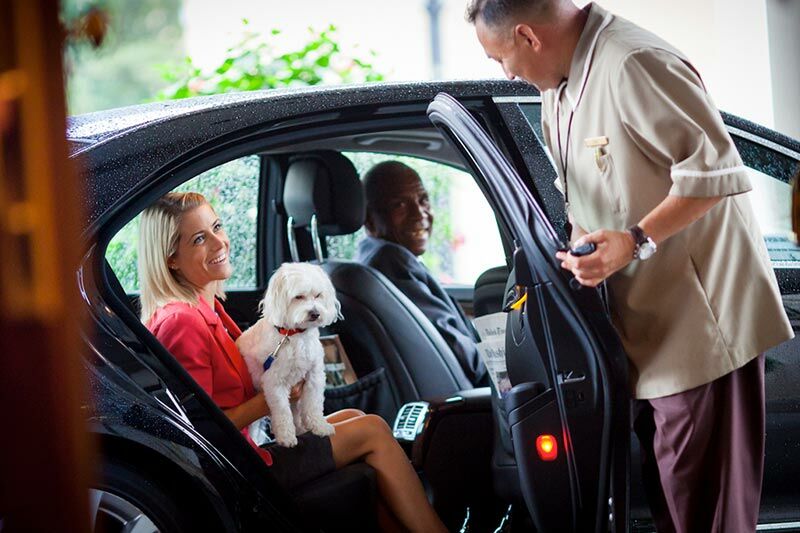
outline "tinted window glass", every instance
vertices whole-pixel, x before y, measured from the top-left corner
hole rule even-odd
[[[748,195],[754,210],[758,222],[764,236],[772,263],[774,268],[800,268],[800,249],[788,238],[791,231],[791,186],[761,172],[750,168],[749,173],[753,189]]]
[[[535,133],[540,143],[544,146],[544,140],[541,122],[541,104],[520,104],[519,106]]]
[[[800,269],[800,248],[790,240],[791,224],[791,187],[789,183],[793,174],[797,167],[797,161],[785,154],[753,142],[734,133],[732,137],[748,170],[753,189],[748,195],[766,242],[772,264],[777,269]],[[786,279],[785,273],[781,273],[779,281]],[[788,287],[782,282],[782,289]]]

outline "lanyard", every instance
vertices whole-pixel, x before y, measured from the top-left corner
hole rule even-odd
[[[566,151],[562,146],[562,138],[560,126],[560,104],[562,93],[566,91],[566,85],[563,86],[563,90],[559,90],[556,99],[556,108],[557,142],[559,150],[559,157],[564,174],[564,191],[566,220],[564,226],[564,230],[566,231],[567,241],[571,240],[572,226],[569,220],[568,172],[569,160],[569,153],[571,141],[571,131],[575,112],[582,99],[588,80],[590,71],[593,64],[595,47],[600,34],[608,25],[611,21],[613,17],[611,13],[607,13],[596,33],[587,53],[587,61],[584,66],[583,77],[579,94],[576,101],[572,107],[569,117],[566,134]],[[569,100],[569,94],[567,93],[567,97]]]
[[[575,112],[582,99],[584,91],[588,82],[588,75],[593,62],[593,55],[589,60],[585,71],[582,85],[577,100],[573,106],[569,116],[566,133],[566,150],[562,146],[562,138],[560,125],[561,121],[560,116],[560,105],[562,93],[566,92],[566,86],[558,92],[556,104],[556,125],[557,141],[559,152],[559,159],[561,163],[564,174],[564,188],[565,210],[566,219],[564,224],[564,228],[567,238],[567,242],[571,241],[572,225],[569,220],[569,209],[568,180],[569,154],[571,143],[571,131]],[[569,100],[569,94],[565,95]]]
[[[559,150],[559,157],[564,173],[564,188],[565,210],[566,220],[565,218],[564,228],[568,242],[570,241],[572,232],[572,226],[569,217],[568,174],[570,140],[572,125],[575,112],[575,108],[570,112],[566,134],[567,138],[566,143],[566,152],[562,147],[562,138],[560,126],[560,91],[559,93],[556,108],[557,142]]]

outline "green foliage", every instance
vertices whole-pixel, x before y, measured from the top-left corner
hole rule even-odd
[[[228,51],[222,63],[210,72],[204,72],[188,58],[172,67],[162,67],[162,77],[172,84],[158,94],[158,99],[175,99],[204,95],[292,86],[380,81],[384,78],[368,61],[344,55],[336,41],[335,26],[330,26],[323,32],[310,31],[310,40],[299,49],[279,54],[271,43],[258,33],[246,30],[242,40]],[[256,249],[255,236],[258,190],[258,156],[250,156],[233,161],[199,175],[176,189],[180,191],[196,191],[204,194],[224,222],[231,242],[232,277],[226,285],[230,288],[251,288],[255,286]],[[136,292],[139,287],[137,266],[138,216],[121,230],[109,244],[106,257],[127,292]],[[102,49],[96,61],[89,61],[90,66],[81,66],[82,76],[73,76],[71,81],[77,88],[97,81],[85,75],[89,68],[106,69]],[[124,69],[109,77],[108,83],[118,83],[121,78],[125,85],[137,86],[134,69]],[[85,111],[116,106],[98,102],[85,103],[76,95],[72,110]],[[130,59],[129,65],[135,64],[136,51],[129,47],[122,47],[111,54],[116,60],[121,57]],[[107,0],[111,18],[126,4],[120,0]],[[146,31],[140,44],[142,50],[157,49],[161,41],[148,42]],[[64,10],[65,17],[77,15],[77,0],[72,0]],[[77,59],[86,59],[90,52],[79,47],[70,52]],[[139,96],[116,105],[122,105],[149,98]],[[274,29],[268,38],[275,40],[281,33]],[[79,91],[75,94],[89,95],[92,91]],[[139,63],[139,70],[147,70]],[[110,88],[103,92],[114,93]],[[354,250],[354,240],[349,247]],[[149,66],[157,61],[148,61]]]
[[[94,49],[85,42],[68,42],[64,52],[67,101],[69,114],[77,114],[130,105],[151,99],[165,84],[155,65],[166,62],[177,62],[184,54],[180,16],[181,0],[74,0],[65,0],[60,3],[62,21],[68,22],[75,20],[90,7],[99,7],[108,15],[109,27],[105,40],[99,49]]]
[[[106,248],[106,259],[126,292],[131,293],[138,291],[139,287],[138,268],[137,262],[138,252],[139,224],[140,216],[137,216],[117,233]]]
[[[102,46],[95,50],[84,42],[69,42],[64,53],[68,107],[69,115],[125,106],[155,99],[176,99],[194,96],[294,86],[382,81],[384,77],[371,64],[374,53],[358,58],[343,52],[336,38],[336,28],[332,25],[320,33],[309,29],[309,42],[291,51],[278,51],[279,30],[273,30],[267,37],[250,30],[246,19],[242,41],[229,49],[221,64],[206,72],[185,55],[180,17],[181,0],[64,0],[61,4],[61,17],[65,22],[74,20],[91,7],[100,7],[108,16],[109,30]]]
[[[222,63],[210,72],[205,72],[189,58],[179,65],[163,69],[163,76],[171,85],[159,93],[158,99],[177,99],[203,95],[284,87],[381,81],[384,76],[376,71],[369,61],[348,56],[342,52],[336,40],[336,28],[332,25],[320,33],[309,28],[309,41],[299,49],[283,53],[278,52],[271,41],[280,36],[280,31],[272,30],[269,41],[260,34],[247,29],[248,22],[244,20],[246,30],[241,41],[229,49]]]
[[[226,283],[227,288],[254,288],[256,284],[256,224],[260,158],[254,155],[234,160],[204,172],[175,189],[179,192],[194,191],[204,195],[221,219],[231,243],[230,259],[233,270],[232,276]],[[139,215],[130,222],[112,239],[106,251],[106,258],[126,292],[131,293],[140,290],[137,268],[137,246],[139,234]]]

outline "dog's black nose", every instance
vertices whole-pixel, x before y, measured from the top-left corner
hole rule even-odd
[[[310,312],[309,314],[309,318],[311,321],[315,321],[319,318],[320,314],[316,312]]]

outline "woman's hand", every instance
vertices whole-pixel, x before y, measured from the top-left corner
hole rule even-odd
[[[256,393],[253,397],[238,406],[228,409],[223,411],[238,429],[242,429],[254,421],[259,419],[269,414],[269,408],[266,403],[264,395],[260,393]]]
[[[584,286],[595,287],[614,273],[628,265],[633,259],[635,244],[632,235],[628,232],[623,232],[604,230],[600,230],[583,236],[574,243],[573,248],[589,243],[595,243],[596,251],[588,255],[582,256],[574,256],[567,252],[557,252],[556,257],[562,261],[561,267],[572,272],[576,279]]]
[[[267,405],[263,394],[257,393],[254,397],[240,405],[230,409],[224,410],[225,414],[230,418],[237,428],[241,429],[264,416],[269,415],[269,408]],[[295,402],[302,396],[303,388],[305,382],[302,380],[291,389],[290,396],[290,401]]]
[[[290,396],[289,398],[291,402],[296,402],[302,396],[303,388],[306,380],[302,380],[293,386],[290,392]]]

